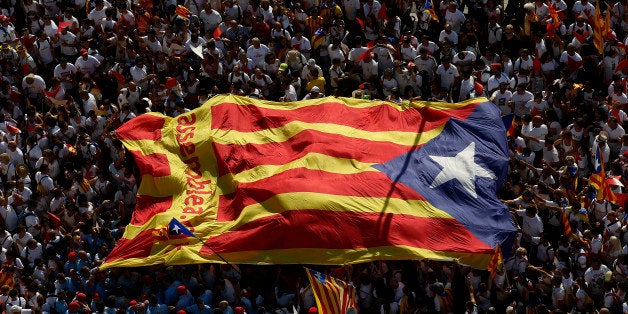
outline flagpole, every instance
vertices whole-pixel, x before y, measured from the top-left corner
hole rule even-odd
[[[241,273],[239,269],[235,267],[229,262],[220,254],[216,251],[202,239],[196,235],[197,234],[192,233],[194,238],[195,238],[200,241],[202,245],[210,250],[218,257],[227,265],[228,265],[233,269],[239,274],[241,275]]]
[[[190,236],[198,240],[203,246],[207,248],[223,261],[226,264],[233,268],[237,273],[241,275],[241,271],[228,261],[208,244],[202,239],[175,218],[173,218],[168,225],[168,233],[171,234],[173,233],[177,235],[184,234],[182,235]]]

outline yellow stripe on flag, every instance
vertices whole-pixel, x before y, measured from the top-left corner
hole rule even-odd
[[[223,182],[235,181],[241,183],[246,183],[268,178],[272,176],[294,168],[302,168],[314,170],[319,170],[331,173],[344,174],[354,174],[366,171],[379,171],[373,168],[369,168],[375,163],[365,163],[352,159],[334,157],[318,153],[309,153],[304,156],[293,161],[280,165],[261,165],[248,170],[243,171],[234,175],[226,175],[218,179],[219,185]],[[232,191],[224,191],[224,193],[228,193]]]
[[[598,51],[598,53],[602,54],[604,50],[604,24],[599,6],[599,1],[596,1],[596,14],[593,18],[594,34],[594,44]]]
[[[201,130],[201,136],[206,135],[213,138],[216,143],[223,144],[255,144],[278,143],[284,142],[304,131],[317,131],[325,133],[351,137],[358,139],[362,139],[374,141],[395,143],[401,145],[410,146],[424,144],[441,133],[444,125],[429,131],[421,133],[411,132],[390,131],[384,132],[376,132],[361,130],[343,125],[322,123],[309,123],[298,121],[294,121],[286,124],[280,127],[266,129],[254,132],[243,132],[231,130]]]
[[[466,106],[470,104],[484,102],[488,100],[484,97],[480,97],[457,103],[453,103],[433,101],[407,101],[402,104],[384,101],[374,101],[359,99],[351,99],[351,108],[372,108],[380,106],[384,104],[400,111],[404,111],[413,108],[423,108],[428,107],[435,110],[455,110]],[[322,103],[341,103],[338,98],[330,96],[323,98],[306,100],[295,102],[288,102],[282,103],[278,107],[276,102],[265,100],[255,100],[255,106],[257,107],[278,110],[292,110],[312,106],[316,106]],[[215,96],[218,102],[222,102],[235,103],[241,105],[250,105],[252,102],[242,97],[237,97],[230,94]]]
[[[307,192],[295,192],[291,193],[278,194],[265,201],[248,206],[243,209],[241,214],[235,222],[235,224],[227,227],[228,228],[236,227],[252,221],[286,211],[303,209],[303,208],[342,212],[368,213],[377,210],[381,211],[385,209],[386,213],[432,218],[452,218],[449,214],[433,206],[428,202],[420,200],[403,200],[395,198],[378,198],[335,195]],[[223,232],[219,229],[216,234]]]
[[[349,250],[304,248],[284,250],[245,251],[234,253],[219,253],[228,261],[238,260],[242,264],[270,265],[275,264],[294,264],[294,256],[314,261],[321,265],[345,265],[344,255],[355,263],[362,263],[374,260],[410,260],[425,259],[445,261],[458,261],[462,260],[468,265],[477,265],[479,269],[485,269],[493,255],[492,251],[485,254],[467,254],[452,252],[442,252],[405,246],[391,246],[387,247],[359,248]],[[200,256],[194,252],[200,250],[201,244],[196,241],[187,246],[183,247],[178,251],[174,251],[169,255],[162,257],[157,254],[146,258],[133,258],[113,261],[101,267],[103,269],[122,267],[135,267],[162,264],[167,263],[171,265],[184,265],[204,263],[213,256]],[[220,263],[225,263],[215,257],[213,262]],[[190,254],[173,254],[176,252],[188,253]]]

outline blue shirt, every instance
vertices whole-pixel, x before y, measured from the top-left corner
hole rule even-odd
[[[178,294],[176,290],[176,286],[172,285],[170,285],[164,292],[164,298],[163,303],[167,305],[174,305],[176,301],[177,303],[178,298]]]
[[[148,306],[146,310],[146,314],[167,314],[169,313],[169,309],[168,308],[165,304],[152,304]]]
[[[180,295],[179,299],[176,304],[176,307],[179,308],[186,308],[189,306],[194,305],[194,300],[193,296],[189,293],[185,293],[187,294]]]
[[[193,305],[187,307],[186,309],[186,313],[193,314],[213,314],[213,310],[207,305],[204,304],[202,309],[199,309],[199,307],[197,304],[193,304]]]

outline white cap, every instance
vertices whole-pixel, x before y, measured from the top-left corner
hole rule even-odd
[[[311,88],[311,92],[320,92],[320,88],[317,86],[315,86]]]

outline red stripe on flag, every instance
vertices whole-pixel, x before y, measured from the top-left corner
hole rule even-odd
[[[137,195],[136,200],[136,204],[135,209],[132,216],[131,223],[133,225],[141,226],[145,224],[150,219],[155,215],[161,213],[165,212],[171,208],[173,200],[172,196],[164,197],[157,197],[146,195]]]
[[[106,261],[111,262],[119,259],[136,258],[145,258],[150,256],[153,244],[155,241],[155,236],[153,233],[154,229],[146,229],[148,230],[141,231],[134,239],[121,238],[111,253],[107,256]]]
[[[572,232],[571,226],[569,220],[567,213],[566,214],[563,210],[562,215],[562,221],[565,235],[569,236],[567,237],[571,236]]]
[[[456,220],[449,218],[431,218],[389,213],[369,212],[362,213],[304,209],[282,212],[246,223],[235,230],[211,237],[207,242],[208,246],[221,253],[249,251],[259,251],[262,255],[267,248],[280,249],[310,248],[333,249],[344,249],[367,248],[390,246],[405,246],[430,249],[434,251],[463,252],[471,254],[492,254],[494,250],[480,240]],[[203,247],[200,253],[211,255],[212,251]],[[294,229],[298,227],[300,231],[295,234]],[[469,248],[473,248],[473,253],[469,253]]]
[[[334,298],[333,294],[329,291],[330,287],[326,284],[321,286],[320,293],[319,297],[321,298],[321,305],[322,309],[321,314],[335,314],[335,309],[337,309],[337,306],[333,303]]]
[[[599,190],[602,186],[603,188],[604,179],[601,175],[597,174],[592,174],[589,179],[590,183],[591,184]]]
[[[162,129],[165,124],[165,119],[166,118],[150,114],[144,114],[132,119],[133,123],[126,123],[119,127],[116,131],[119,139],[124,140],[145,140],[160,141],[162,138]]]
[[[6,271],[0,271],[0,287],[6,285],[10,287],[11,289],[15,284],[15,275],[14,273],[9,271],[5,272]]]
[[[319,297],[320,307],[317,311],[321,314],[330,313],[328,308],[329,304],[329,300],[327,296],[324,291],[325,291],[325,288],[322,283],[318,282],[317,279],[313,278],[311,280],[311,285],[314,290],[315,295]]]
[[[316,297],[317,295],[321,304],[320,304],[318,309],[317,309],[320,314],[322,314],[324,313],[324,309],[323,307],[326,301],[327,300],[322,300],[322,294],[321,287],[317,285],[312,284],[311,286]]]
[[[337,297],[338,297],[337,293],[334,289],[334,285],[330,284],[330,282],[331,278],[327,277],[326,284],[325,282],[323,292],[328,300],[328,308],[329,306],[330,313],[334,313],[333,309],[338,309],[340,308],[337,302]]]
[[[259,165],[282,165],[302,157],[309,153],[319,153],[341,158],[354,159],[361,162],[381,163],[411,150],[414,146],[407,146],[386,142],[382,142],[320,132],[313,130],[304,130],[286,141],[281,143],[249,144],[241,145],[212,143],[218,162],[218,167],[220,176],[231,173],[235,174],[255,167]]]
[[[166,154],[161,153],[157,153],[145,155],[140,151],[130,151],[134,158],[139,169],[141,175],[150,175],[154,177],[158,177],[169,176],[171,173],[171,168]]]
[[[330,288],[330,293],[333,297],[332,301],[334,305],[338,308],[342,309],[342,303],[341,301],[342,297],[342,293],[340,287],[334,282],[334,278],[330,278],[330,284],[329,282]]]
[[[273,176],[250,183],[239,183],[235,193],[224,195],[220,195],[217,213],[217,221],[228,221],[235,220],[246,206],[265,201],[274,196],[280,194],[294,192],[311,192],[334,195],[357,196],[365,195],[356,195],[356,191],[368,191],[368,197],[393,198],[408,200],[425,200],[420,194],[401,183],[394,183],[386,174],[376,171],[367,171],[355,174],[336,174],[318,170],[312,170],[304,168],[297,168],[288,170]]]
[[[464,120],[472,113],[479,104],[475,103],[457,109],[445,110],[437,110],[426,107],[409,109],[402,111],[385,104],[369,108],[354,108],[337,102],[329,102],[314,106],[308,106],[290,110],[284,110],[264,108],[253,105],[240,105],[233,103],[223,103],[212,107],[212,129],[234,130],[245,132],[250,132],[283,126],[291,122],[296,121],[311,123],[325,123],[349,126],[358,129],[368,131],[394,131],[417,132],[417,126],[421,125],[422,132],[431,130],[443,125],[446,120],[452,117]],[[331,113],[322,117],[320,112]]]

